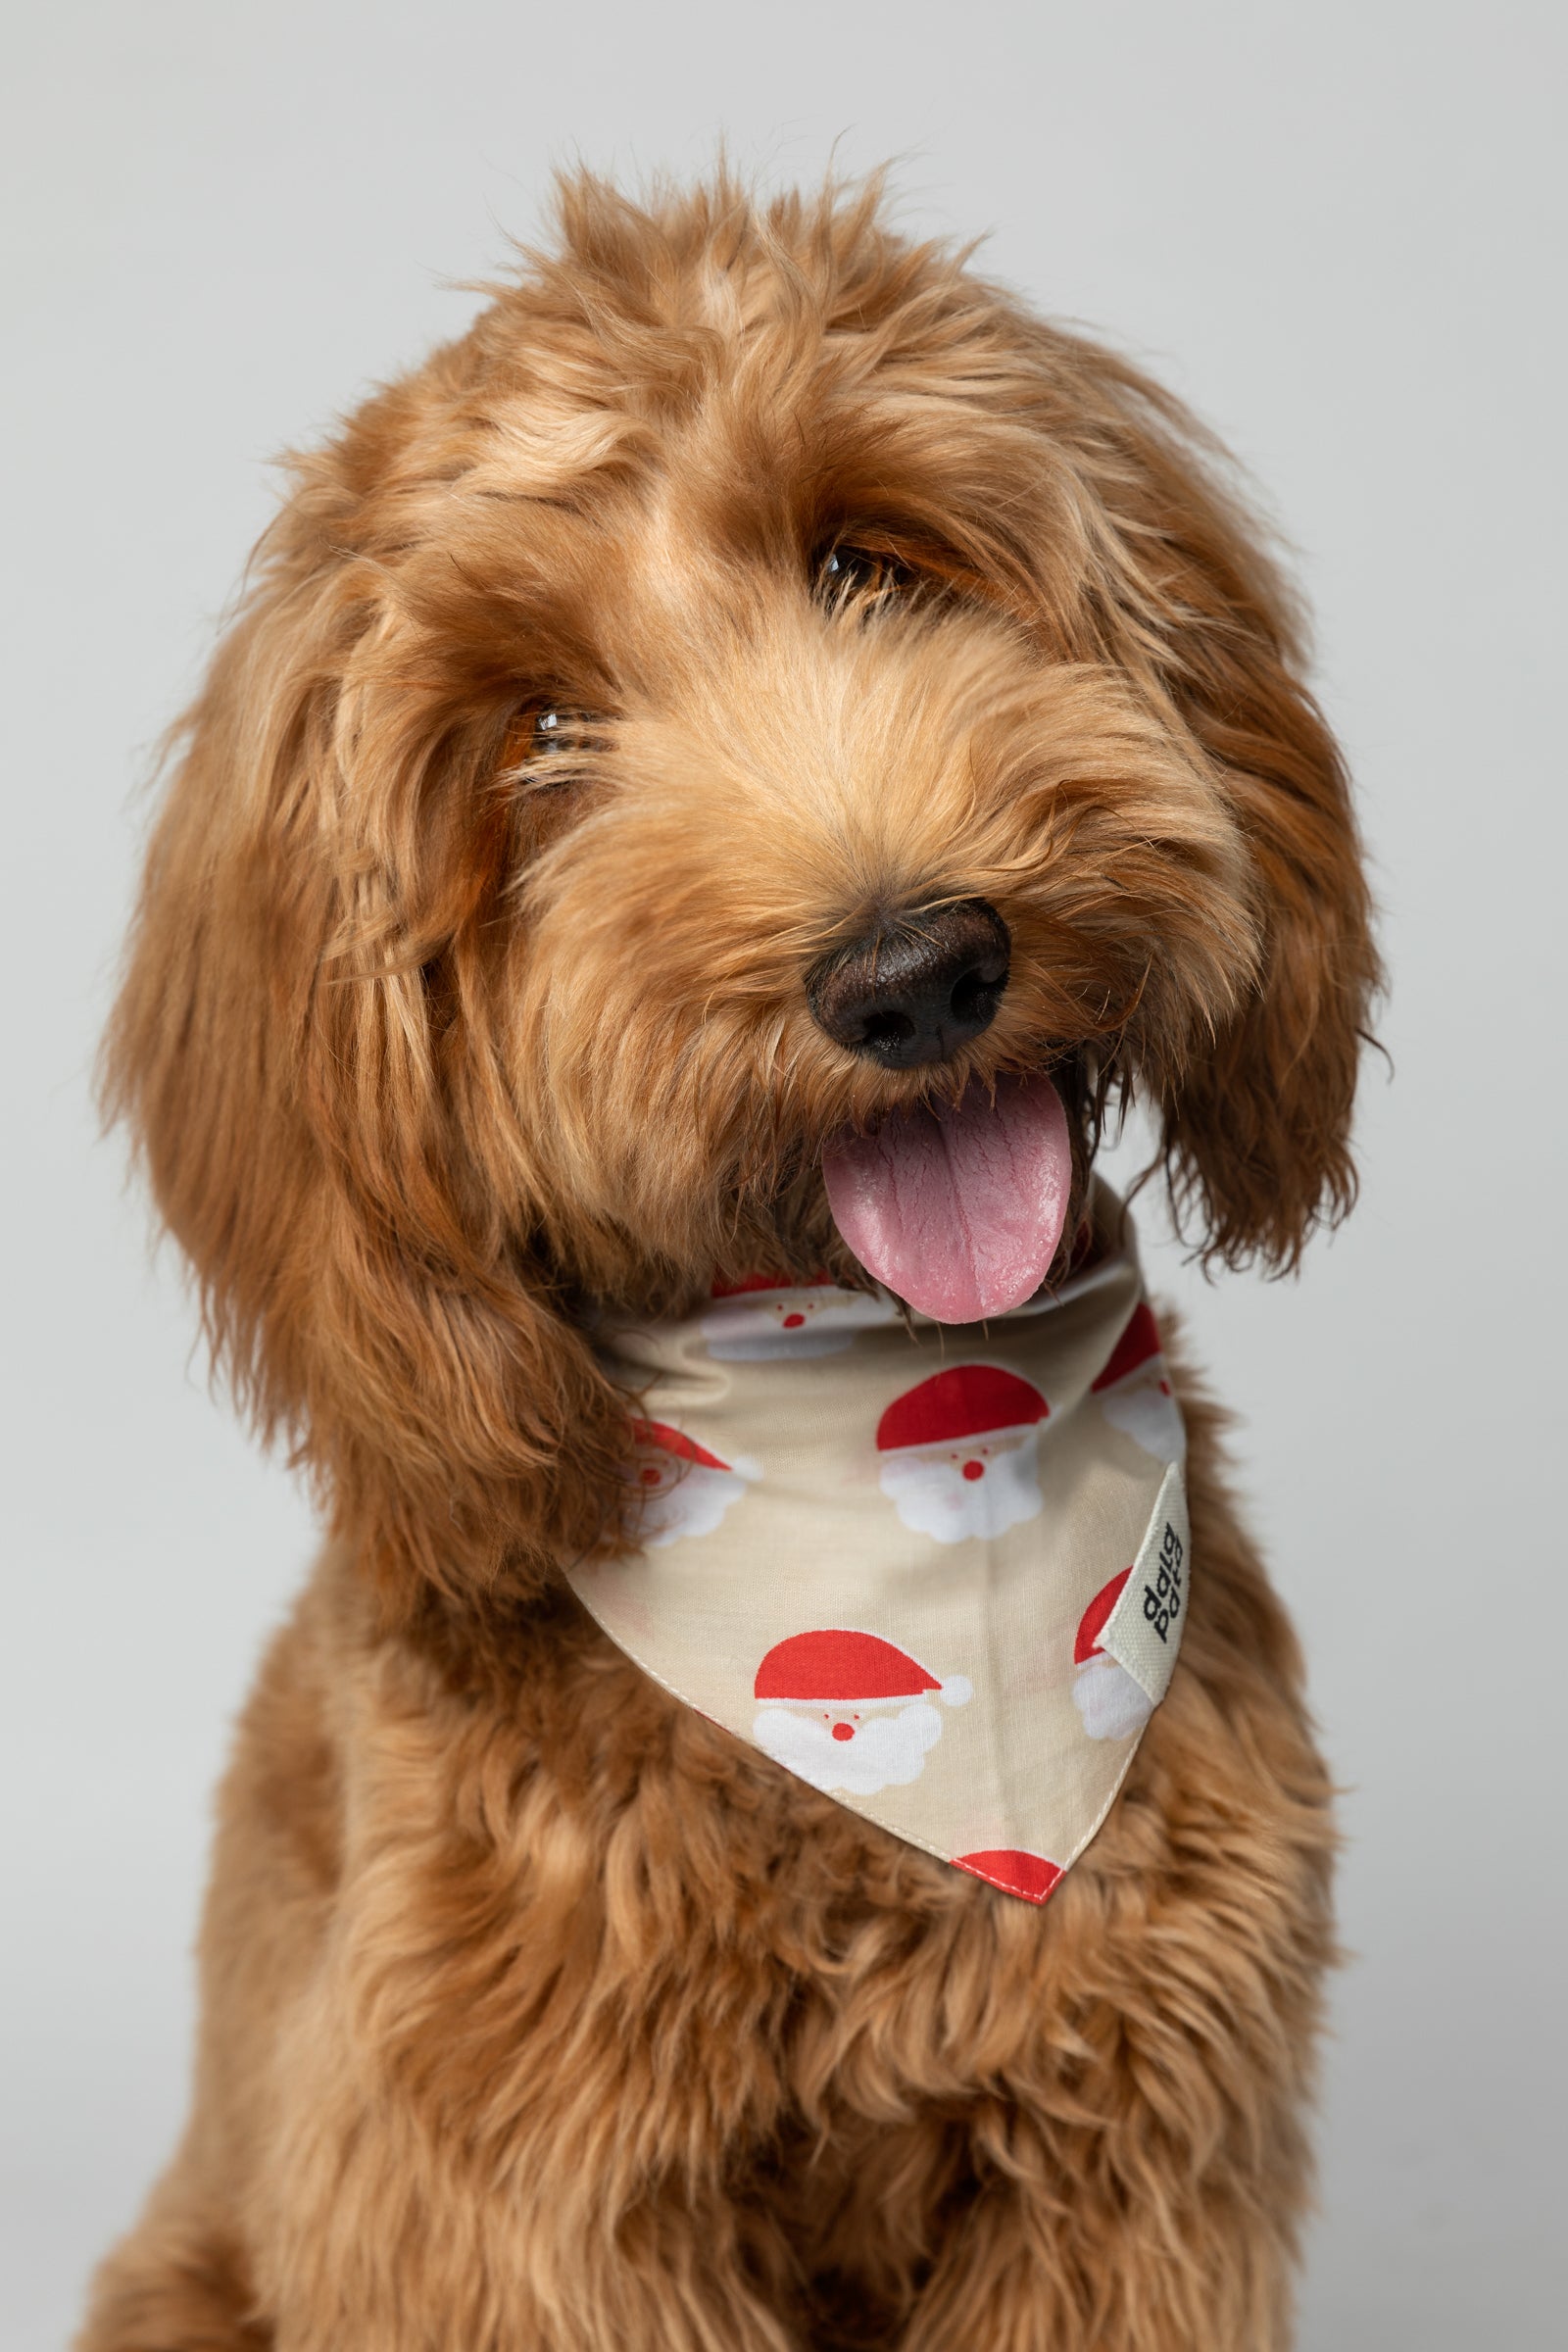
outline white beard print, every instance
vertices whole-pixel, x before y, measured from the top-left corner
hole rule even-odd
[[[1141,1731],[1152,1712],[1152,1703],[1134,1678],[1115,1659],[1103,1654],[1090,1659],[1077,1669],[1072,1695],[1088,1737],[1099,1740],[1121,1740]]]
[[[774,1760],[823,1793],[839,1791],[865,1797],[891,1786],[906,1786],[921,1776],[925,1757],[941,1737],[943,1723],[938,1708],[925,1699],[913,1699],[893,1715],[873,1715],[855,1722],[853,1739],[835,1740],[832,1725],[851,1721],[853,1711],[845,1705],[802,1713],[778,1704],[766,1706],[756,1717],[752,1735],[756,1744]]]
[[[736,1469],[723,1470],[666,1459],[647,1466],[658,1469],[658,1483],[642,1477],[643,1506],[636,1533],[646,1548],[660,1548],[682,1538],[707,1536],[717,1530],[727,1512],[746,1493],[746,1478]]]
[[[1157,1377],[1102,1396],[1100,1401],[1107,1421],[1151,1454],[1169,1465],[1183,1459],[1186,1452],[1186,1435],[1182,1415],[1167,1384]]]
[[[1038,1443],[1034,1429],[1021,1433],[999,1433],[956,1446],[905,1448],[883,1454],[879,1481],[905,1527],[948,1544],[973,1538],[992,1539],[1037,1515],[1044,1505],[1038,1479]],[[964,1477],[965,1463],[980,1463],[979,1476]]]
[[[721,1361],[753,1361],[843,1353],[851,1348],[855,1332],[895,1321],[898,1312],[890,1300],[823,1286],[761,1297],[739,1295],[713,1303],[699,1324],[709,1354]]]

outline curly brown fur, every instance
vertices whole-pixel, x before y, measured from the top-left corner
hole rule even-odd
[[[1307,2178],[1301,2113],[1329,1932],[1327,1788],[1303,1719],[1297,1652],[1220,1484],[1213,1414],[1186,1382],[1198,1575],[1183,1661],[1108,1824],[1043,1914],[904,1847],[665,1698],[576,1609],[552,1564],[616,1538],[625,1418],[583,1335],[586,1309],[680,1307],[720,1273],[848,1266],[822,1198],[823,1139],[895,1103],[1049,1066],[1076,1116],[1082,1175],[1109,1094],[1141,1090],[1156,1113],[1175,1189],[1214,1258],[1285,1266],[1353,1194],[1347,1127],[1375,963],[1345,774],[1306,690],[1291,605],[1212,449],[1175,404],[1106,352],[1040,322],[944,250],[900,239],[869,191],[758,205],[730,181],[635,205],[586,176],[563,188],[559,249],[528,256],[468,331],[305,460],[184,734],[107,1054],[109,1099],[137,1133],[163,1211],[200,1277],[213,1346],[264,1431],[291,1439],[329,1510],[332,1545],[249,1706],[226,1790],[203,1948],[206,2011],[191,2131],[141,2226],[99,2276],[89,2352],[764,2348],[1271,2352],[1287,2342],[1288,2271]],[[877,913],[986,898],[1011,930],[1012,975],[994,1026],[939,1069],[890,1073],[839,1050],[811,1020],[803,976]],[[820,557],[849,543],[887,566],[867,590],[824,594]],[[542,702],[591,713],[576,743],[535,757],[530,716]]]

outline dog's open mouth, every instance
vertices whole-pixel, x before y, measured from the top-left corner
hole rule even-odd
[[[1028,1299],[1045,1280],[1058,1246],[1072,1186],[1072,1154],[1067,1121],[1059,1097],[1048,1077],[999,1081],[994,1094],[971,1082],[957,1105],[939,1110],[917,1107],[893,1111],[868,1135],[842,1130],[823,1151],[823,1172],[830,1207],[844,1241],[875,1279],[913,1307],[943,1323],[966,1323],[1004,1312]]]

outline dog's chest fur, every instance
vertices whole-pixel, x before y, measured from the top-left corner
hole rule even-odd
[[[282,2038],[291,2055],[251,2156],[279,2225],[268,2238],[308,2258],[311,2167],[396,2164],[412,2139],[429,2163],[641,2210],[654,2181],[722,2213],[742,2263],[769,2276],[769,2295],[816,2298],[813,2341],[833,2341],[829,2307],[858,2313],[863,2342],[911,2307],[941,2254],[948,2210],[984,2192],[1005,2198],[1022,2138],[1037,2184],[1082,2207],[1084,2171],[1143,2165],[1152,2084],[1171,2086],[1162,2132],[1250,2131],[1297,2058],[1277,2034],[1280,2006],[1308,2008],[1326,1926],[1327,1794],[1295,1693],[1295,1645],[1214,1483],[1210,1414],[1192,1401],[1196,1583],[1183,1665],[1106,1829],[1045,1912],[1005,1898],[861,1822],[657,1690],[563,1593],[478,1646],[378,1636],[352,1565],[329,1557],[263,1672],[224,1798],[225,1839],[246,1843],[259,1811],[270,1827],[271,1888],[220,1871],[207,1936],[233,1956],[218,1973],[243,2006],[283,2003]],[[399,2110],[397,2131],[366,2132],[369,2100]],[[596,2150],[579,2176],[562,2154]]]

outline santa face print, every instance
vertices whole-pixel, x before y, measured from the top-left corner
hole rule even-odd
[[[906,1450],[884,1457],[880,1473],[880,1487],[894,1503],[904,1526],[943,1543],[958,1543],[973,1537],[992,1539],[1036,1515],[1042,1506],[1036,1434],[1032,1429],[997,1434],[979,1442],[952,1447]]]
[[[1072,1695],[1086,1734],[1094,1740],[1124,1740],[1141,1733],[1152,1712],[1152,1701],[1132,1675],[1101,1647],[1100,1639],[1133,1572],[1128,1568],[1112,1579],[1097,1593],[1080,1620],[1074,1646],[1075,1673]]]
[[[915,1782],[943,1731],[942,1707],[963,1705],[971,1695],[968,1681],[956,1675],[941,1683],[906,1653],[879,1637],[847,1629],[826,1629],[792,1637],[769,1650],[758,1671],[753,1694],[763,1703],[754,1722],[752,1738],[766,1754],[822,1792],[867,1796]]]
[[[898,1708],[851,1710],[770,1707],[758,1713],[752,1737],[763,1751],[820,1791],[871,1795],[890,1786],[907,1786],[920,1776],[927,1753],[942,1736],[939,1710],[923,1700],[912,1700]]]
[[[1146,1303],[1139,1302],[1107,1363],[1091,1387],[1110,1424],[1159,1460],[1168,1464],[1184,1459],[1186,1445],[1184,1422],[1172,1389],[1154,1317]]]
[[[1102,1654],[1077,1668],[1072,1694],[1087,1736],[1099,1740],[1122,1740],[1141,1732],[1152,1712],[1152,1703],[1137,1682],[1116,1660]]]
[[[641,1420],[633,1423],[638,1445],[632,1472],[643,1498],[636,1532],[643,1547],[658,1549],[682,1538],[701,1537],[716,1531],[727,1512],[761,1473],[749,1459],[726,1463],[667,1424]]]
[[[995,1538],[1038,1514],[1044,1504],[1039,1482],[1038,1427],[1050,1414],[1046,1399],[1036,1388],[1009,1371],[983,1363],[954,1366],[907,1391],[884,1412],[877,1433],[880,1484],[906,1528],[948,1544]]]
[[[786,1288],[754,1282],[728,1289],[715,1288],[712,1303],[702,1318],[700,1328],[710,1355],[721,1360],[746,1361],[837,1354],[849,1349],[857,1331],[895,1322],[898,1308],[884,1296],[845,1291],[824,1278],[807,1285]]]

